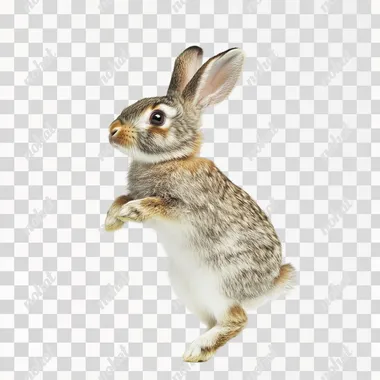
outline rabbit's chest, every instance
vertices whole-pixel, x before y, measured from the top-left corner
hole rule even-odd
[[[170,182],[166,178],[171,174],[164,171],[157,171],[147,168],[142,164],[137,163],[133,162],[128,173],[128,189],[131,194],[136,198],[143,198],[151,196],[159,196],[166,193],[170,190]]]
[[[158,196],[163,197],[166,195],[171,194],[171,190],[169,186],[164,183],[157,178],[152,175],[149,179],[145,178],[139,178],[132,180],[134,181],[129,180],[128,187],[129,191],[134,198],[139,199],[148,197],[153,196]]]

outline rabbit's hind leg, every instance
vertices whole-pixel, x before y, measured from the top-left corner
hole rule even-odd
[[[218,348],[222,346],[239,333],[245,326],[247,322],[247,316],[243,308],[239,305],[228,306],[228,309],[223,313],[221,317],[217,318],[217,324],[193,342],[186,351],[183,356],[184,361],[191,362],[201,362],[206,361],[212,357]]]

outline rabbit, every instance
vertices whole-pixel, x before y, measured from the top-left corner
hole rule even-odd
[[[234,87],[242,71],[244,55],[241,49],[233,48],[216,55],[202,65],[203,50],[199,47],[193,46],[186,49],[177,57],[166,96],[142,99],[124,109],[119,116],[109,127],[109,141],[112,146],[131,157],[131,162],[128,173],[128,192],[115,200],[108,211],[105,223],[105,230],[112,231],[120,229],[126,221],[143,222],[145,226],[155,229],[159,242],[163,245],[169,260],[169,276],[173,290],[191,312],[195,313],[207,327],[207,331],[189,345],[183,356],[183,360],[189,362],[203,362],[211,358],[218,348],[242,331],[247,322],[246,310],[256,307],[293,287],[296,272],[291,264],[282,265],[281,243],[273,226],[267,216],[249,194],[233,183],[217,168],[213,161],[199,156],[201,144],[201,113],[207,106],[219,103],[227,97]]]

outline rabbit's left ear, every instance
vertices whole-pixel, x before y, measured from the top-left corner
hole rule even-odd
[[[196,46],[191,46],[182,52],[176,59],[171,79],[167,93],[167,95],[181,95],[184,89],[189,82],[200,67],[202,63],[203,51],[200,47]]]
[[[200,108],[204,108],[210,105],[219,103],[229,95],[241,74],[244,61],[244,55],[243,51],[237,48],[232,48],[213,57],[206,62],[197,72],[188,84],[183,92],[183,96],[185,100]]]

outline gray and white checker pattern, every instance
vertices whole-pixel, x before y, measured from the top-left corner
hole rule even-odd
[[[188,1],[90,0],[7,0],[0,5],[0,168],[0,380],[167,379],[277,379],[380,379],[380,175],[380,114],[380,2],[376,0],[240,0]],[[236,183],[244,187],[269,213],[283,242],[285,258],[299,270],[299,286],[293,293],[250,313],[248,329],[220,350],[210,362],[190,365],[182,362],[183,349],[204,330],[195,316],[188,313],[172,292],[167,276],[167,260],[153,232],[133,222],[114,234],[102,231],[105,214],[113,199],[124,191],[128,158],[108,148],[107,126],[124,107],[143,97],[165,94],[175,56],[192,44],[202,45],[206,58],[236,45],[244,49],[247,57],[242,80],[226,102],[208,110],[204,118],[204,144],[201,155],[211,158]]]

